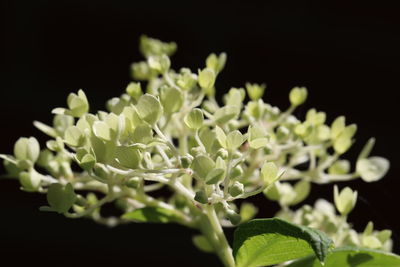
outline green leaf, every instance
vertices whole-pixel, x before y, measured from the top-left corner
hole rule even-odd
[[[323,265],[317,260],[315,256],[311,255],[302,259],[296,261],[286,266],[289,267],[384,267],[396,267],[400,266],[400,256],[392,253],[381,251],[363,248],[351,247],[344,247],[333,250],[332,253],[328,254],[325,261],[325,264]]]
[[[64,137],[65,142],[69,145],[74,147],[78,147],[83,145],[85,142],[85,135],[83,131],[77,127],[75,126],[70,126],[66,131]]]
[[[217,139],[220,144],[223,148],[227,148],[227,137],[224,131],[218,126],[215,127],[216,135]]]
[[[160,100],[165,112],[169,114],[179,111],[183,104],[184,98],[182,91],[173,87],[167,87],[160,89],[161,91],[161,95]]]
[[[161,104],[158,99],[154,96],[149,94],[145,94],[140,97],[136,106],[139,117],[151,125],[153,125],[158,121],[162,114],[163,110]]]
[[[195,158],[191,165],[191,167],[196,175],[201,179],[205,179],[212,169],[214,169],[215,165],[214,161],[209,157],[204,155],[200,155],[196,157]]]
[[[241,267],[264,266],[276,264],[306,256],[314,252],[319,260],[323,262],[328,252],[328,250],[332,244],[332,240],[320,231],[307,227],[293,224],[277,218],[270,219],[256,219],[243,224],[238,227],[234,234],[233,250],[233,254],[236,260],[237,267]]]
[[[40,152],[40,147],[38,141],[33,137],[28,138],[22,137],[17,140],[17,141],[14,146],[14,153],[15,157],[19,160],[28,160],[32,162],[33,164],[38,159]]]
[[[75,202],[76,198],[76,195],[73,188],[71,184],[69,183],[64,187],[63,185],[56,183],[54,183],[50,185],[50,186],[47,193],[47,200],[51,208],[59,213],[64,213],[68,211],[72,206]]]
[[[356,171],[361,177],[364,181],[369,182],[373,182],[378,180],[382,178],[388,171],[390,166],[390,162],[386,159],[381,157],[371,157],[367,158],[363,158],[357,161],[356,167]]]
[[[132,169],[137,169],[141,160],[141,154],[137,148],[132,146],[118,146],[116,149],[116,158],[119,164],[124,167]]]
[[[241,146],[246,139],[247,138],[243,136],[240,131],[236,130],[231,132],[227,135],[226,143],[227,145],[227,149],[234,150],[235,150]]]
[[[152,207],[146,207],[138,209],[137,209],[131,212],[126,213],[122,215],[122,219],[131,220],[141,222],[160,223],[164,223],[175,222],[179,220],[179,218],[175,213],[173,210],[165,209],[166,208]]]
[[[195,235],[197,236],[193,236],[192,241],[195,246],[200,250],[204,252],[205,252],[209,253],[214,251],[213,247],[212,246],[205,236],[201,235]]]
[[[184,121],[187,126],[191,129],[196,130],[200,129],[203,125],[204,119],[203,113],[201,109],[197,108],[196,108],[192,110],[185,116]]]

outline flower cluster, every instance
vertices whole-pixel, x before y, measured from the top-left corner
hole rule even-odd
[[[354,168],[341,156],[351,148],[357,128],[355,124],[347,125],[343,115],[328,125],[325,112],[309,109],[303,122],[292,114],[307,98],[307,88],[294,87],[289,94],[290,107],[284,111],[263,101],[265,85],[247,83],[244,88],[231,88],[219,103],[215,98],[216,90],[215,81],[226,64],[226,53],[212,54],[207,57],[204,68],[194,72],[187,68],[172,70],[170,58],[177,49],[176,43],[166,43],[144,36],[140,40],[140,50],[146,60],[131,65],[132,77],[137,81],[129,83],[124,94],[107,101],[107,111],[90,112],[89,103],[84,92],[72,93],[67,97],[67,107],[53,109],[54,119],[51,126],[35,121],[35,126],[51,138],[42,150],[34,137],[21,138],[16,142],[13,155],[1,155],[10,177],[18,178],[24,191],[46,193],[49,206],[40,207],[45,211],[55,211],[71,218],[86,217],[111,226],[130,221],[174,222],[198,229],[202,234],[194,238],[194,243],[204,250],[216,250],[216,241],[206,228],[211,226],[218,233],[218,226],[232,226],[251,219],[257,212],[257,208],[245,201],[239,208],[234,204],[235,200],[247,198],[263,192],[269,200],[278,202],[283,208],[279,215],[294,222],[322,229],[332,236],[338,246],[348,244],[390,250],[390,231],[376,232],[370,223],[362,234],[357,234],[346,221],[346,216],[356,204],[357,194],[347,187],[339,193],[335,186],[335,205],[341,215],[336,215],[333,206],[325,201],[317,201],[315,208],[305,206],[294,212],[288,208],[307,199],[313,184],[332,183],[360,178],[367,182],[378,181],[387,171],[390,165],[385,158],[369,156],[375,141],[370,139],[360,154]],[[101,212],[102,205],[114,201],[122,211],[122,217],[104,217]],[[153,192],[168,187],[172,193],[165,197],[155,197]],[[206,217],[210,223],[204,223]]]

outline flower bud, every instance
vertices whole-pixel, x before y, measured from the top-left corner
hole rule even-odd
[[[222,148],[220,148],[217,152],[217,157],[220,157],[225,160],[228,158],[228,151],[226,149]]]
[[[291,91],[289,95],[289,99],[292,105],[295,106],[302,105],[300,104],[304,103],[307,97],[308,93],[306,88],[304,87],[294,87]]]
[[[237,166],[235,167],[231,170],[230,177],[232,179],[234,179],[241,176],[243,173],[243,168],[242,170],[241,166]]]
[[[142,91],[141,86],[139,82],[135,83],[136,82],[133,82],[129,83],[126,89],[126,93],[134,99],[136,100],[142,95]]]
[[[181,159],[181,163],[183,168],[189,168],[191,164],[192,160],[188,157],[186,156],[184,156],[179,159]]]
[[[346,215],[351,212],[351,211],[354,207],[356,205],[357,197],[357,191],[354,191],[348,187],[345,187],[339,194],[338,188],[335,184],[334,189],[334,201],[337,209],[342,215]]]
[[[215,73],[212,69],[208,68],[206,68],[198,72],[198,82],[200,86],[204,91],[209,96],[214,94],[215,93],[212,89],[214,85],[216,77]]]
[[[67,101],[68,106],[70,111],[70,115],[74,117],[80,117],[87,113],[89,110],[89,106],[88,101],[85,94],[82,90],[78,90],[78,95],[74,93],[72,93],[68,96]]]
[[[232,197],[236,197],[242,194],[243,194],[244,190],[244,185],[241,183],[237,181],[229,188],[229,192]]]
[[[246,88],[249,98],[254,101],[259,99],[263,96],[266,86],[265,84],[260,84],[262,85],[256,84],[254,84],[246,83]]]
[[[241,220],[241,216],[234,211],[229,209],[227,212],[227,216],[230,222],[234,225],[235,225],[239,224]]]
[[[200,203],[204,204],[208,203],[208,198],[204,190],[200,190],[196,192],[194,199],[195,200]]]

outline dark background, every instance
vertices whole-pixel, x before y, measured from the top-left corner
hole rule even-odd
[[[138,37],[143,33],[164,40],[178,42],[178,52],[172,59],[174,69],[187,65],[193,70],[204,66],[204,60],[210,52],[228,52],[228,62],[217,83],[218,92],[226,92],[231,86],[240,87],[247,81],[268,83],[265,100],[284,109],[288,106],[287,94],[293,86],[307,86],[310,96],[306,105],[295,113],[303,119],[307,109],[313,107],[327,112],[329,121],[340,115],[346,115],[347,123],[358,123],[357,141],[348,155],[353,160],[370,136],[377,137],[377,144],[373,154],[387,157],[392,163],[390,171],[382,181],[368,184],[358,180],[348,184],[359,191],[359,200],[349,219],[360,232],[369,220],[374,220],[377,229],[389,228],[394,231],[395,252],[399,253],[399,172],[398,98],[400,67],[400,24],[397,20],[398,10],[382,1],[358,4],[323,4],[319,1],[289,3],[285,1],[267,1],[263,4],[237,1],[224,2],[188,1],[111,1],[107,3],[79,1],[1,1],[1,70],[0,75],[1,153],[12,153],[13,144],[19,136],[37,136],[43,145],[47,138],[31,125],[34,119],[50,123],[52,107],[64,106],[67,93],[83,88],[88,96],[92,110],[102,109],[106,100],[121,93],[129,81],[129,64],[142,59],[138,52]],[[17,181],[0,180],[0,261],[12,260],[14,266],[24,263],[65,266],[105,265],[114,266],[220,266],[217,257],[197,251],[191,244],[192,231],[176,225],[158,225],[132,224],[110,229],[97,225],[89,220],[70,220],[56,214],[38,212],[38,207],[46,203],[45,196],[21,192]],[[253,199],[261,209],[260,217],[272,216],[278,207],[259,196]],[[312,204],[319,196],[332,200],[332,186],[315,186],[313,194],[306,202]]]

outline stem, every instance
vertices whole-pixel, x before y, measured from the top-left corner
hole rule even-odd
[[[209,240],[212,244],[218,256],[226,267],[235,267],[235,262],[232,254],[232,250],[228,243],[228,242],[225,236],[219,220],[216,214],[214,207],[211,205],[205,205],[205,210],[207,222],[203,221],[200,226],[202,232]]]

